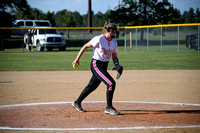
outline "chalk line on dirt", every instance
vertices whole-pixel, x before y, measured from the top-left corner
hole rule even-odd
[[[5,127],[0,127],[0,130],[34,130],[38,131],[41,130],[52,131],[54,130],[59,131],[68,130],[66,131],[71,130],[140,130],[144,129],[142,130],[155,129],[168,129],[172,128],[170,129],[183,128],[200,128],[200,125],[193,125],[189,126],[151,126],[147,127],[149,126],[141,127],[143,126],[139,127],[123,127],[107,128],[21,128]]]
[[[186,103],[178,103],[162,102],[150,102],[134,101],[112,101],[115,103],[139,103],[154,104],[162,104],[175,105],[179,105],[194,106],[200,106],[200,104]],[[0,108],[12,107],[29,106],[44,105],[63,104],[70,104],[73,102],[45,102],[41,103],[33,103],[21,104],[5,105],[0,105]],[[105,103],[105,101],[85,101],[82,103]]]
[[[138,130],[159,129],[165,129],[174,128],[172,129],[179,128],[200,128],[200,125],[192,125],[188,126],[184,125],[179,125],[181,126],[148,126],[130,127],[123,127],[105,128],[23,128],[5,127],[0,127],[0,130],[32,130],[37,131],[42,130],[51,131],[56,130],[58,131],[69,130],[67,131],[72,130]],[[72,102],[45,102],[41,103],[31,103],[23,104],[5,105],[1,105],[0,108],[14,107],[27,106],[47,105],[54,104],[71,104]],[[198,106],[200,106],[200,104],[184,103],[177,103],[159,102],[150,102],[132,101],[115,101],[113,102],[120,103],[138,103],[161,104],[178,105]],[[105,103],[105,101],[85,101],[82,103]]]

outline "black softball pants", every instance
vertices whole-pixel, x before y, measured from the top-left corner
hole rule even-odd
[[[84,89],[77,100],[75,101],[79,104],[92,92],[99,86],[102,81],[107,87],[106,97],[107,99],[107,107],[111,107],[112,105],[112,101],[115,88],[116,84],[114,80],[107,71],[108,63],[109,62],[104,62],[97,60],[93,59],[91,62],[91,70],[93,74],[88,84]]]

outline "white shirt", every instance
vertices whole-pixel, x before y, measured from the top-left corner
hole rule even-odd
[[[108,40],[104,35],[100,35],[98,36],[97,36],[90,40],[91,45],[92,43],[93,49],[92,58],[98,60],[103,61],[101,62],[105,62],[109,61],[110,57],[111,57],[112,53],[117,53],[118,49],[117,45],[117,41],[113,38],[114,39]]]

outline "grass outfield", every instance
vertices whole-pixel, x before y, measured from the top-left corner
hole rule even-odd
[[[5,52],[0,52],[0,71],[68,71],[73,70],[71,64],[77,55],[79,51],[80,47],[72,47],[67,49],[67,51],[63,52],[54,51],[48,52],[27,52],[21,53],[13,52],[15,53]],[[124,51],[123,47],[120,47],[119,50],[118,55],[120,63],[123,66],[125,70],[129,70],[152,69],[165,69],[169,70],[174,69],[200,69],[200,53],[188,53],[166,52],[157,52],[135,51]],[[90,63],[91,59],[92,49],[90,49],[85,52],[80,61],[80,65],[78,70],[90,70]],[[114,63],[110,62],[108,69],[112,69]]]

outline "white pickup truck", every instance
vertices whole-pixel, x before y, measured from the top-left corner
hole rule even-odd
[[[54,48],[59,48],[60,51],[65,51],[66,49],[66,42],[63,36],[57,33],[57,30],[53,29],[45,29],[46,28],[50,28],[48,27],[43,27],[44,29],[34,29],[31,31],[33,34],[32,43],[33,41],[33,46],[36,47],[37,51],[42,51],[46,48],[50,51]],[[27,32],[24,36],[24,44],[27,44]],[[35,28],[37,28],[36,26]]]
[[[12,22],[12,27],[19,28],[25,28],[40,27],[52,27],[52,26],[49,20],[16,20]],[[21,35],[28,32],[28,29],[21,30],[17,29],[12,29],[12,35],[18,35],[22,36]]]

